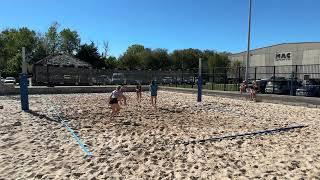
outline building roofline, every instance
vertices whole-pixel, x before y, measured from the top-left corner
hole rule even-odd
[[[259,48],[249,50],[252,51],[258,50],[262,49],[269,48],[276,46],[284,45],[293,44],[307,44],[316,43],[320,44],[320,41],[316,42],[297,42],[285,43],[281,43],[273,45],[271,45]],[[240,54],[248,52],[246,51],[241,51],[243,52],[233,53],[232,52],[231,56]]]
[[[77,61],[82,63],[76,63],[72,65],[79,66],[84,66],[91,67],[93,66],[89,63],[73,56],[69,54],[64,54],[58,53],[60,54],[49,55],[40,60],[33,64],[36,65],[41,65],[48,64],[48,62],[45,61],[49,61],[57,57],[64,57],[62,56],[67,57],[63,59],[69,58],[67,59],[71,59],[77,62]],[[64,63],[60,63],[59,65],[65,65]],[[50,64],[52,65],[52,63],[49,63]]]

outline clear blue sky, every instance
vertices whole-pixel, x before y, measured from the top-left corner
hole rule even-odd
[[[136,44],[141,44],[151,48],[165,48],[171,51],[175,49],[190,48],[209,49],[221,51],[237,52],[246,50],[248,4],[248,0],[85,0],[1,0],[0,23],[1,28],[26,26],[37,31],[45,32],[51,23],[55,21],[61,23],[61,28],[68,27],[78,31],[81,36],[83,42],[95,41],[101,49],[104,39],[110,42],[111,54],[117,56],[124,52],[129,45]],[[252,27],[252,48],[255,48],[285,42],[314,41],[320,41],[320,0],[253,0]]]

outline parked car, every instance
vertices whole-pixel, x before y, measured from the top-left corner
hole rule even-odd
[[[265,90],[265,93],[270,94],[289,94],[290,90],[288,85],[288,81],[286,80],[276,80],[278,81],[269,80],[267,83]]]
[[[202,84],[205,85],[206,85],[207,80],[206,82],[206,80],[202,78]],[[195,84],[198,84],[198,77],[196,77],[195,80]]]
[[[127,79],[126,82],[126,84],[131,85],[135,85],[141,83],[141,81],[133,79]]]
[[[308,80],[310,81],[305,81],[303,82],[301,87],[296,90],[296,95],[299,96],[306,96],[311,97],[320,96],[320,82],[315,80]]]
[[[112,78],[112,84],[126,84],[126,79],[123,73],[113,73]]]
[[[16,79],[13,77],[6,77],[5,81],[4,79],[4,84],[14,84],[15,86],[16,82]]]
[[[175,82],[173,78],[174,77],[165,77],[163,78],[162,79],[162,84],[173,84]]]
[[[175,82],[175,78],[173,82],[175,83],[176,82],[178,84],[184,84],[185,79],[183,79],[179,77],[178,76]]]
[[[288,79],[289,94],[291,94],[295,96],[296,94],[296,90],[302,87],[302,85],[301,81],[296,80],[298,79],[293,79],[293,81],[290,80],[292,79]],[[290,84],[293,83],[292,85]],[[291,89],[292,87],[292,91]]]
[[[194,84],[195,82],[195,78],[193,77],[188,77],[185,79],[185,83],[188,84]]]
[[[265,93],[265,89],[267,85],[268,81],[267,79],[262,79],[260,80],[256,80],[256,82],[259,88],[259,92],[257,93],[263,93],[264,94]]]
[[[294,96],[296,93],[296,88],[297,90],[300,86],[301,88],[301,83],[296,79],[293,80],[280,77],[278,78],[274,79],[276,80],[270,79],[268,82],[265,89],[265,93],[267,93],[272,94],[270,93],[277,94],[281,94],[286,95],[290,94],[290,93],[292,87],[292,92]],[[291,82],[293,83],[291,86]]]
[[[95,80],[95,84],[100,85],[112,84],[111,83],[111,79],[106,75],[100,75],[102,76],[98,76]]]

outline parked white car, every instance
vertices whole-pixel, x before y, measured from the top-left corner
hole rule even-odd
[[[112,84],[120,84],[118,85],[122,84],[126,84],[126,79],[123,73],[113,73],[112,78]]]
[[[4,83],[5,80],[2,76],[1,79],[0,83]]]
[[[16,84],[16,79],[13,77],[6,77],[5,81],[4,79],[4,84]]]

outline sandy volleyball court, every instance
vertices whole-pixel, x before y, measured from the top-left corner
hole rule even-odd
[[[252,103],[244,101],[225,98],[204,96],[204,105],[197,105],[195,95],[166,92],[159,92],[158,111],[151,108],[147,94],[143,93],[143,100],[141,108],[137,103],[133,93],[126,93],[129,98],[128,104],[114,120],[110,120],[109,115],[110,110],[106,102],[108,94],[45,95],[30,95],[30,103],[31,113],[21,112],[19,98],[14,96],[6,97],[0,97],[0,105],[5,106],[0,111],[0,179],[110,179],[114,178],[121,179],[301,179],[315,179],[320,177],[320,109],[313,109],[309,108],[265,103]],[[290,126],[304,125],[308,127],[266,135],[262,135],[216,141],[207,141],[208,138],[252,132]],[[67,121],[69,125],[94,155],[92,159],[86,159],[85,154],[66,129],[57,119],[53,110],[53,105]]]

